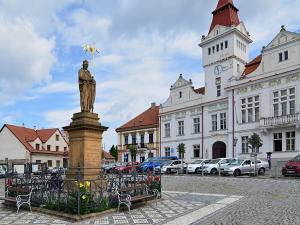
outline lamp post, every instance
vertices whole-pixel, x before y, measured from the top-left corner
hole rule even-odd
[[[234,145],[233,154],[233,158],[235,158],[235,151],[238,140],[238,139],[236,136],[233,140],[233,147]]]

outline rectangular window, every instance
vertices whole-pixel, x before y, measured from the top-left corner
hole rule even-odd
[[[149,133],[149,143],[152,144],[154,143],[154,134],[153,133]]]
[[[40,144],[36,144],[36,150],[40,150]]]
[[[143,146],[145,142],[144,141],[144,134],[141,134],[140,137],[140,142]]]
[[[134,146],[137,142],[136,141],[136,135],[134,133],[132,136],[132,143]]]
[[[59,135],[56,135],[56,141],[59,141]]]
[[[165,126],[165,137],[170,137],[170,123],[166,123]]]
[[[193,146],[194,158],[200,158],[200,145],[195,145]]]
[[[220,97],[221,95],[221,85],[218,85],[216,86],[217,90],[217,97]]]
[[[221,46],[221,50],[223,50],[224,45],[222,41]]]
[[[52,167],[52,160],[49,160],[47,161],[48,167]]]
[[[282,133],[274,133],[274,140],[273,138],[274,142],[274,152],[282,152]]]
[[[128,135],[124,136],[125,141],[125,145],[128,145],[128,136],[126,136]]]
[[[179,136],[183,136],[184,134],[184,121],[178,121],[178,134]]]
[[[243,136],[242,139],[242,153],[244,154],[249,153],[249,149],[248,138],[249,140],[248,136]]]
[[[212,53],[215,53],[215,46],[213,46],[212,49]]]
[[[171,152],[170,147],[166,147],[165,150],[165,156],[167,157],[171,156]]]
[[[56,160],[56,167],[60,167],[60,160]]]
[[[273,92],[273,107],[274,117],[289,115],[291,115],[295,114],[295,99],[296,93],[295,88],[288,88],[290,89],[285,89],[278,91]]]
[[[56,146],[56,152],[60,151],[59,150],[59,146]]]
[[[200,133],[200,118],[195,118],[193,119],[194,123],[194,132],[195,134]]]
[[[225,48],[228,48],[228,41],[225,41]]]
[[[212,131],[217,131],[217,114],[213,115],[212,116]]]
[[[284,60],[288,60],[289,56],[288,51],[285,51],[284,54]]]
[[[279,53],[279,62],[282,62],[283,60],[283,54],[281,53]]]
[[[67,150],[67,147],[64,147],[64,152],[68,151]]]
[[[286,150],[289,151],[295,151],[295,132],[286,132]]]
[[[253,96],[255,97],[250,97],[241,99],[241,107],[242,119],[242,123],[246,123],[257,122],[259,121],[260,113],[260,108],[259,104],[260,104],[259,100],[260,100],[259,96]]]
[[[227,129],[226,114],[227,113],[221,113],[220,116],[220,129],[223,130]]]
[[[41,160],[36,160],[36,164],[41,164]]]
[[[217,52],[219,52],[219,44],[216,45]]]
[[[47,145],[47,151],[51,151],[51,145]]]
[[[208,48],[208,55],[211,55],[211,48]]]

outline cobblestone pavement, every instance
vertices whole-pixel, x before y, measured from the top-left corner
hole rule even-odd
[[[81,222],[76,224],[97,224],[101,225],[120,224],[158,224],[187,225],[198,220],[199,219],[214,212],[219,209],[227,206],[236,201],[240,200],[241,196],[236,196],[197,194],[170,192],[163,192],[163,200],[158,202],[158,205],[152,202],[142,207],[132,210],[131,215],[126,211],[118,213],[114,213],[110,215]],[[15,210],[0,207],[0,224],[41,224],[45,225],[51,224],[55,225],[62,224],[67,225],[72,223],[50,216],[35,212],[31,213],[23,210],[17,215]],[[3,188],[3,182],[2,184],[2,190]]]
[[[300,225],[300,179],[286,179],[282,180],[268,179],[244,178],[220,177],[209,177],[187,176],[183,177],[175,176],[164,176],[163,179],[164,189],[168,190],[177,191],[208,193],[232,195],[239,195],[246,196],[239,201],[224,208],[219,210],[212,214],[193,223],[193,225]]]
[[[162,178],[164,193],[164,200],[158,203],[157,208],[154,202],[133,210],[131,215],[126,212],[116,213],[106,216],[82,222],[78,224],[141,224],[190,225],[300,225],[300,180],[295,180],[291,179],[285,180],[246,178],[220,177],[182,176],[163,176]],[[15,212],[1,207],[0,212],[0,224],[72,224],[65,221],[38,213],[31,213],[23,211],[17,215]]]

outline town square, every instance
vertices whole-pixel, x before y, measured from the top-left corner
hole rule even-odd
[[[96,0],[51,0],[40,1],[0,0],[0,46],[3,64],[0,77],[0,224],[108,224],[223,225],[300,225],[300,102],[299,98],[300,80],[300,41],[299,0],[254,1],[230,0],[118,0],[114,1]]]

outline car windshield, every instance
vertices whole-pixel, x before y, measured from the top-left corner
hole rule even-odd
[[[300,155],[298,156],[297,156],[291,160],[289,161],[294,162],[300,162]]]
[[[241,165],[242,164],[244,160],[236,159],[232,161],[228,164],[231,165]]]
[[[200,164],[204,161],[202,160],[197,160],[191,163],[192,164]]]
[[[172,162],[172,160],[166,160],[168,161],[163,161],[161,164],[161,166],[170,165]]]
[[[220,159],[216,159],[212,160],[208,163],[211,164],[216,164],[220,162],[222,160]]]

